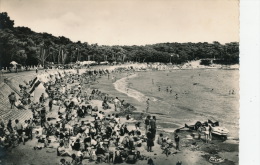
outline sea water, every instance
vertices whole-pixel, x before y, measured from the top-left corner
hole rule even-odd
[[[147,98],[150,98],[150,104],[149,113],[156,116],[158,120],[157,121],[160,126],[168,129],[180,127],[184,126],[185,123],[189,124],[193,124],[197,121],[203,122],[208,120],[219,121],[221,126],[227,128],[230,132],[230,136],[238,137],[239,127],[239,70],[204,69],[197,69],[193,70],[183,70],[161,71],[156,71],[138,72],[118,80],[114,84],[115,89],[133,98],[145,107]],[[170,88],[173,91],[170,93]]]

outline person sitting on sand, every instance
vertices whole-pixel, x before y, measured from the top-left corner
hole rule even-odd
[[[102,106],[104,110],[112,108],[108,105],[108,104],[106,100],[104,100],[102,104]]]
[[[136,130],[140,130],[140,126],[141,122],[136,122],[135,125]]]
[[[162,142],[161,149],[163,150],[162,154],[166,154],[167,158],[171,153],[170,148],[171,150],[171,145],[168,144],[167,139],[167,138],[164,139],[163,137]]]
[[[163,134],[161,132],[158,137],[157,143],[160,145],[162,145],[163,139]]]
[[[120,119],[118,114],[116,114],[114,118],[115,125],[120,124],[121,124]],[[113,118],[113,113],[112,116]]]
[[[39,99],[40,104],[41,103],[44,103],[45,101],[44,93],[42,93]]]
[[[74,154],[71,155],[72,159],[72,160],[70,164],[73,165],[81,165],[82,163],[82,156]]]
[[[71,156],[71,153],[65,149],[64,144],[65,143],[61,142],[59,147],[57,149],[57,156]]]
[[[147,164],[150,165],[154,165],[154,163],[152,159],[150,158],[149,157]]]
[[[66,161],[63,157],[60,161],[60,164],[58,165],[68,165],[70,163],[66,162]]]
[[[101,143],[98,144],[96,151],[97,158],[97,162],[104,162],[106,158],[105,152],[102,141]]]
[[[179,161],[175,164],[178,165],[182,165],[182,161]]]
[[[120,151],[116,151],[115,153],[114,164],[118,164],[117,163],[119,164],[124,162],[123,161],[122,157],[120,153]]]

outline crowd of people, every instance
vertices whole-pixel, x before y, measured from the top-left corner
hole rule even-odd
[[[5,148],[11,148],[23,143],[24,145],[30,140],[36,140],[34,149],[39,150],[47,147],[52,148],[57,148],[57,156],[61,156],[60,164],[82,164],[84,158],[97,163],[102,162],[113,162],[114,164],[123,162],[134,163],[139,160],[143,160],[146,158],[140,152],[140,148],[145,145],[148,152],[153,152],[152,148],[154,145],[156,134],[156,116],[152,116],[148,115],[144,121],[145,131],[143,134],[141,130],[141,122],[133,120],[130,114],[122,117],[121,112],[129,109],[128,104],[116,97],[110,97],[109,94],[103,93],[97,89],[90,90],[89,83],[96,81],[97,77],[110,74],[108,71],[100,70],[98,71],[91,71],[81,74],[73,72],[64,72],[62,77],[61,74],[50,81],[42,82],[46,90],[40,96],[38,102],[31,102],[31,95],[32,88],[36,88],[34,84],[38,82],[34,79],[24,85],[20,85],[22,95],[21,100],[27,100],[23,104],[27,109],[31,110],[33,114],[32,118],[23,122],[16,119],[15,124],[9,119],[7,126],[3,120],[0,121],[0,145]],[[165,139],[161,133],[157,141],[163,151],[167,150],[174,146],[169,137]],[[12,92],[8,97],[11,104],[11,108],[15,107],[16,97]],[[100,100],[102,109],[98,105],[92,103],[92,100]],[[175,136],[176,149],[179,149],[178,141]],[[68,162],[65,157],[71,157],[72,161]],[[147,113],[149,108],[149,98],[147,104]],[[111,110],[111,105],[114,105],[114,111]],[[170,152],[168,150],[166,154],[168,156]],[[123,123],[120,119],[125,118]],[[153,162],[150,158],[148,162]],[[118,73],[123,70],[117,70]]]

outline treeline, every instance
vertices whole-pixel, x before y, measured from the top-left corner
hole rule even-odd
[[[83,43],[79,41],[74,43],[70,39],[63,36],[57,37],[47,33],[37,33],[26,27],[14,27],[14,21],[10,19],[7,13],[0,13],[0,62],[1,67],[5,67],[9,66],[11,61],[15,61],[20,64],[25,66],[28,65],[37,65],[39,64],[44,65],[52,63],[57,64],[66,64],[73,63],[77,61],[84,61],[88,60],[100,62],[102,61],[117,62],[123,63],[128,61],[145,62],[159,62],[168,63],[170,62],[178,64],[193,60],[202,59],[215,58],[215,63],[226,64],[235,64],[239,63],[239,42],[234,42],[228,43],[223,45],[216,41],[212,43],[202,42],[204,43],[160,43],[151,45],[139,46],[134,45],[132,46],[111,46]]]

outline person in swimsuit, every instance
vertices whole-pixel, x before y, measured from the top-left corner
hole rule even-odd
[[[150,104],[150,102],[149,97],[146,102],[146,113],[148,113]]]
[[[210,128],[207,122],[204,127],[205,129],[205,142],[208,143],[209,141]]]

